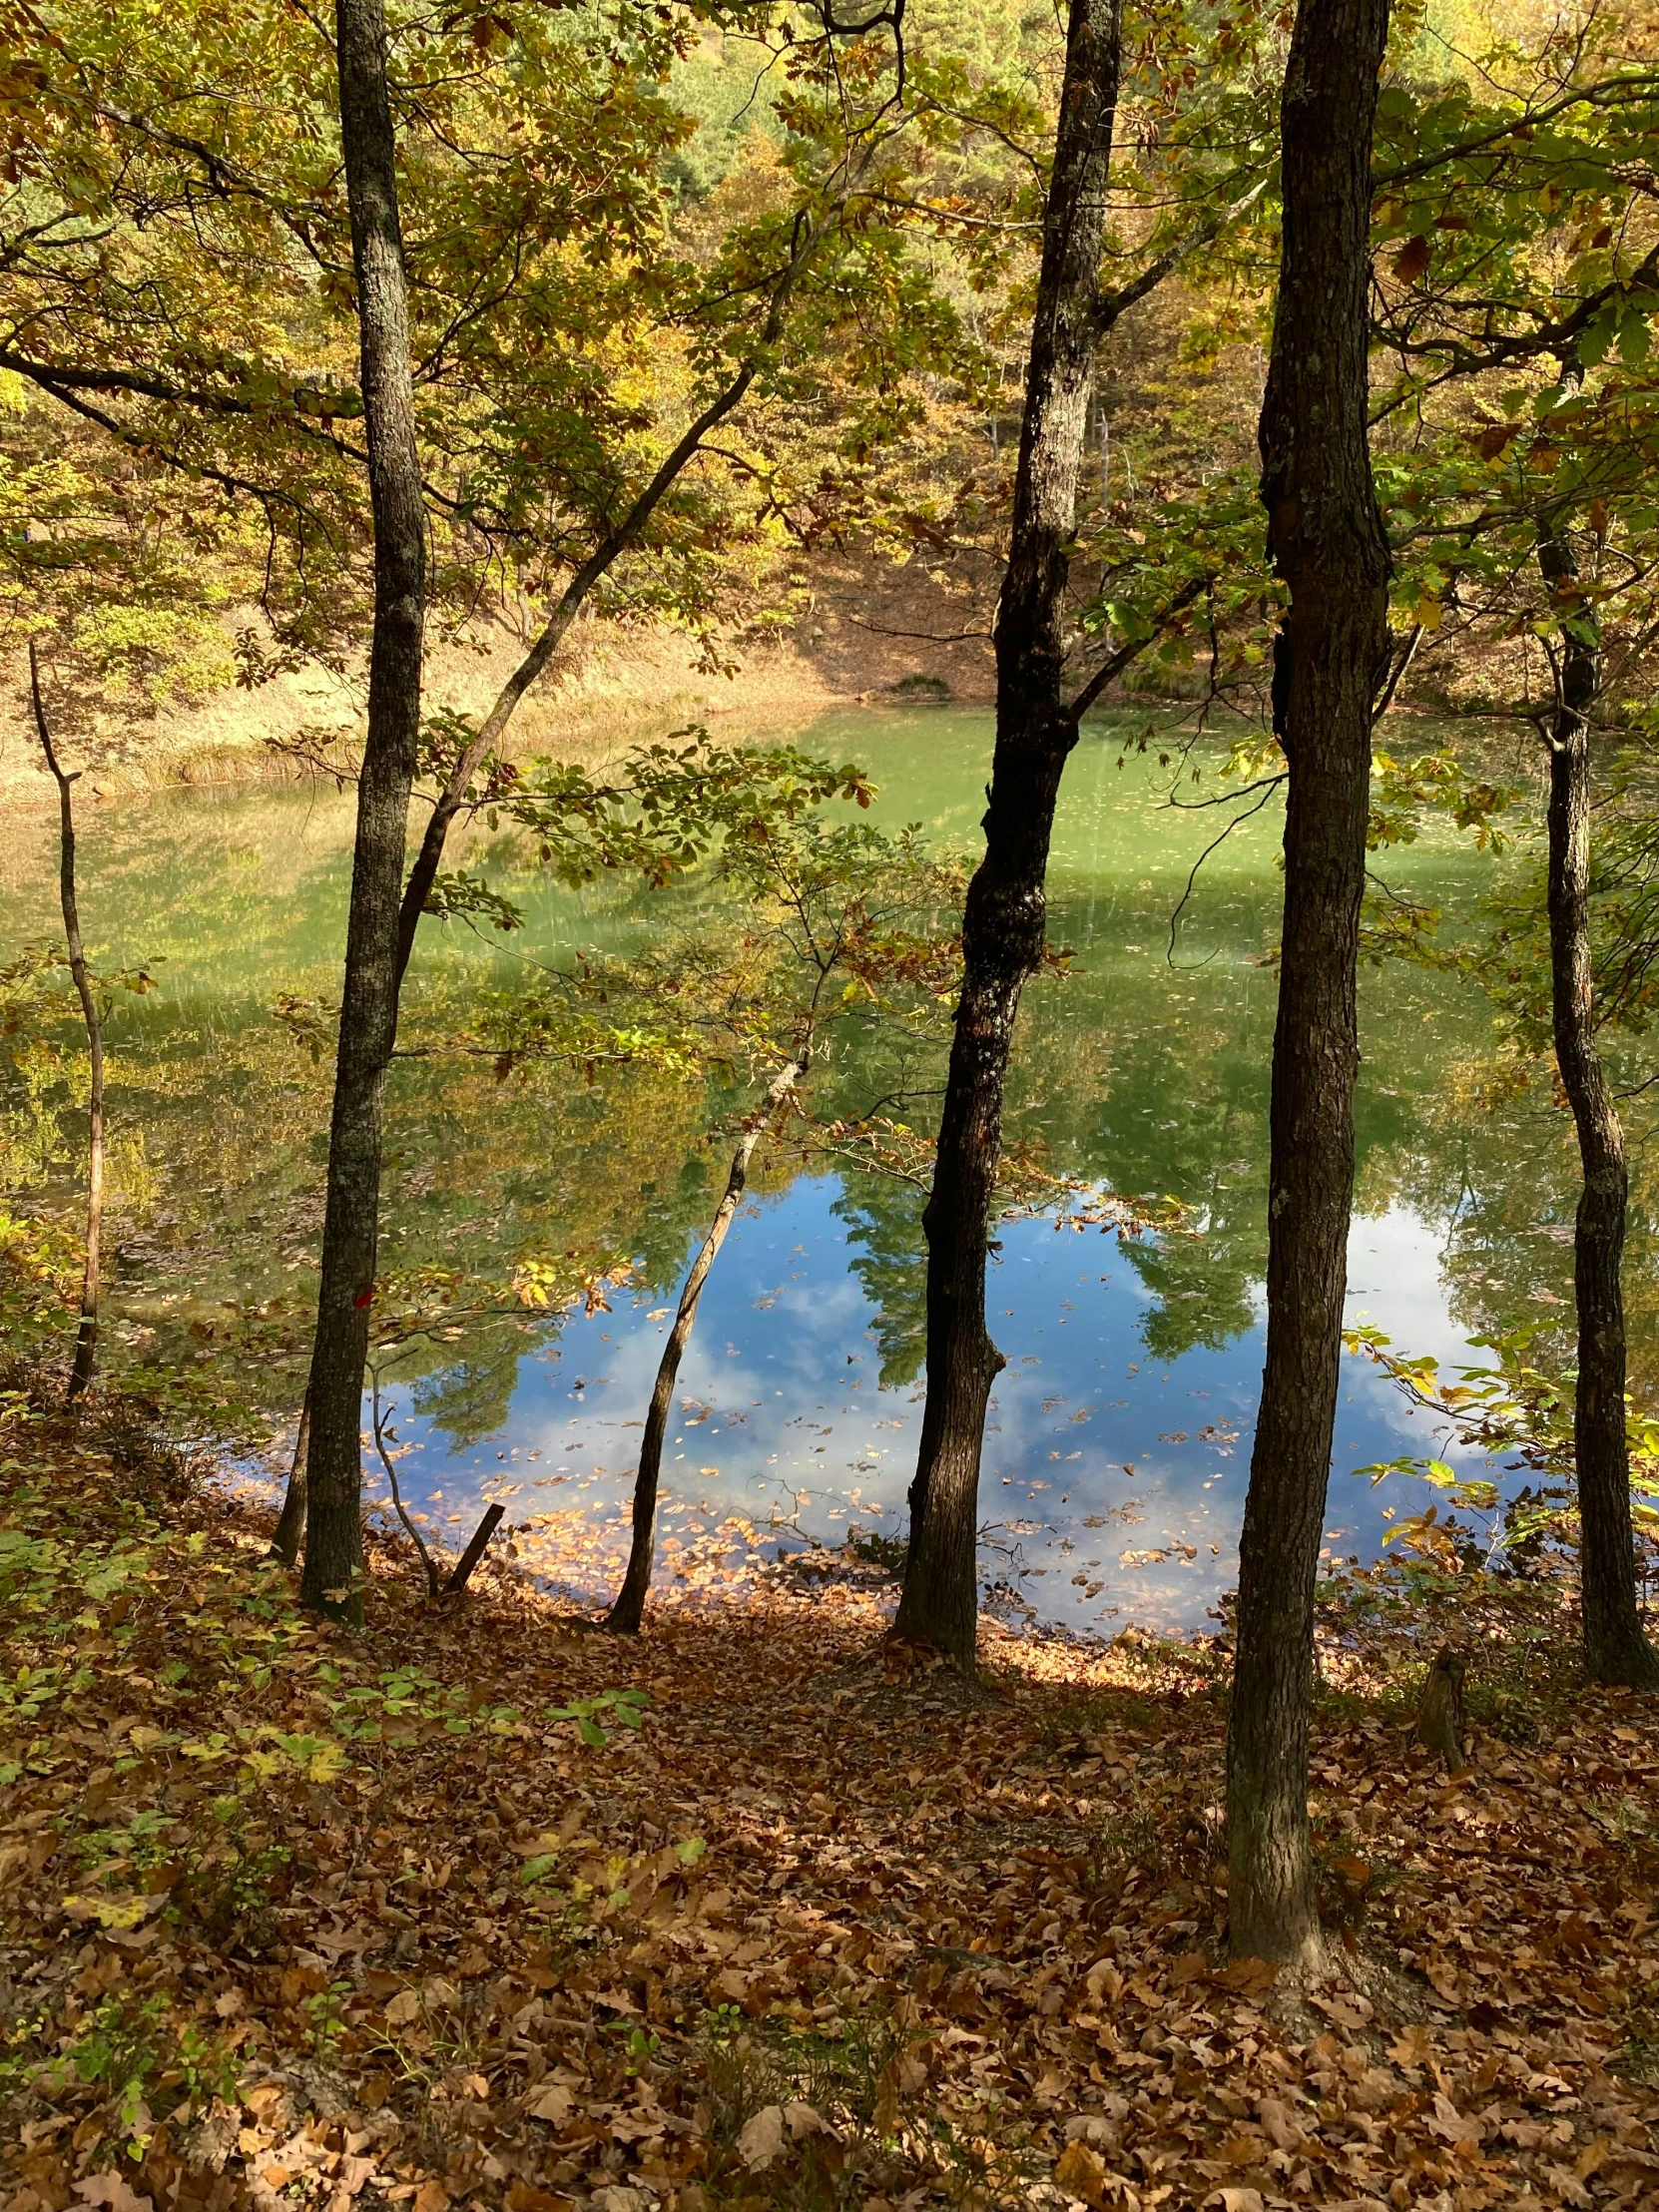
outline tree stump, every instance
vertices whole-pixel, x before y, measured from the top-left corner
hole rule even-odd
[[[1442,1647],[1432,1661],[1417,1709],[1415,1734],[1419,1742],[1442,1759],[1449,1770],[1464,1766],[1464,1731],[1463,1686],[1467,1668],[1467,1660],[1450,1647]]]

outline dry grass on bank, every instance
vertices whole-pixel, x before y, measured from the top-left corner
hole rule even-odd
[[[979,2206],[1433,2208],[1659,2202],[1658,1715],[1631,1698],[1587,1691],[1557,1652],[1571,1624],[1496,1592],[1456,1609],[1487,1689],[1471,1768],[1447,1778],[1407,1742],[1409,1657],[1440,1624],[1382,1611],[1331,1640],[1315,1756],[1318,1822],[1339,1970],[1301,1992],[1221,1949],[1222,1661],[1208,1649],[991,1642],[987,1699],[881,1641],[874,1607],[848,1590],[666,1613],[637,1646],[576,1632],[504,1569],[454,1618],[425,1612],[400,1558],[375,1553],[363,1638],[307,1622],[246,1513],[118,1424],[71,1429],[19,1406],[0,1433],[0,1599],[4,1599],[0,2162],[7,2212],[71,2207],[507,2207],[509,2212]]]
[[[637,740],[704,723],[742,743],[788,738],[819,714],[859,703],[988,702],[992,688],[988,638],[956,638],[962,615],[953,595],[919,569],[849,559],[818,564],[800,621],[775,635],[722,639],[719,670],[703,666],[696,640],[678,629],[582,619],[512,721],[505,749],[517,760],[544,753],[581,761],[604,760]],[[75,756],[89,764],[88,782],[104,796],[158,788],[290,779],[307,773],[299,754],[319,749],[348,762],[361,729],[362,689],[315,667],[280,675],[255,690],[226,689],[198,706],[127,724],[112,716],[95,745]],[[529,623],[481,620],[463,640],[430,640],[425,681],[426,705],[482,716],[534,635]],[[20,667],[0,672],[0,794],[9,804],[48,806],[57,803],[29,722]],[[246,610],[227,626],[235,630],[250,618]]]

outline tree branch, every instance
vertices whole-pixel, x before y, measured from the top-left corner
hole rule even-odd
[[[1137,642],[1123,646],[1101,666],[1078,693],[1067,712],[1068,719],[1074,724],[1078,724],[1105,687],[1166,631],[1172,618],[1217,581],[1214,576],[1201,576],[1189,580],[1176,595],[1150,634]]]
[[[398,978],[406,969],[425,902],[436,879],[449,827],[462,806],[475,773],[504,730],[525,694],[548,665],[580,608],[616,559],[640,538],[665,495],[699,451],[705,436],[738,407],[760,370],[764,355],[780,338],[788,302],[824,233],[804,213],[798,218],[795,250],[777,281],[756,348],[686,430],[621,521],[608,531],[572,578],[533,645],[503,687],[492,709],[454,764],[434,806],[404,889],[399,918]]]

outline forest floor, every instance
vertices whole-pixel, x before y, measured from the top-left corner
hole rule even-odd
[[[1583,1684],[1571,1656],[1571,1620],[1550,1593],[1359,1579],[1326,1613],[1314,1772],[1335,1967],[1322,1983],[1291,1987],[1221,1944],[1225,1655],[1214,1648],[987,1638],[984,1695],[888,1641],[869,1595],[844,1585],[662,1609],[637,1644],[577,1631],[502,1564],[450,1615],[427,1610],[400,1554],[374,1550],[365,1636],[308,1621],[250,1511],[107,1415],[74,1430],[18,1401],[0,1432],[0,2203],[9,2211],[212,2207],[636,2212],[914,2212],[930,2206],[1185,2208],[1588,2206],[1659,2203],[1659,1711]],[[1410,1740],[1413,1691],[1446,1625],[1471,1656],[1476,1725],[1469,1766],[1447,1776]]]

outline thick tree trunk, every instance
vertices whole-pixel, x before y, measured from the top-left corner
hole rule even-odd
[[[310,1373],[306,1551],[301,1593],[306,1603],[354,1621],[361,1620],[360,1403],[376,1265],[385,1071],[395,1042],[399,969],[398,923],[410,791],[416,768],[421,689],[425,559],[421,474],[414,426],[405,287],[381,0],[337,0],[336,27],[341,137],[351,226],[374,539],[374,601],[366,740],[361,770],[329,1154],[316,1332]]]
[[[1588,609],[1567,605],[1559,635],[1556,705],[1550,739],[1548,885],[1553,1030],[1558,1071],[1575,1122],[1582,1172],[1573,1258],[1579,1353],[1573,1427],[1579,1504],[1582,1632],[1586,1667],[1599,1682],[1659,1688],[1659,1662],[1644,1636],[1637,1604],[1625,1398],[1626,1343],[1621,1277],[1628,1186],[1623,1133],[1596,1045],[1589,921],[1590,833],[1590,718],[1600,686],[1600,650]],[[1556,594],[1577,583],[1577,570],[1570,541],[1558,533],[1539,544],[1539,571]]]
[[[101,1289],[101,1236],[104,1170],[104,1063],[101,1020],[91,983],[79,921],[72,789],[77,774],[65,773],[57,757],[45,709],[36,643],[29,641],[31,704],[46,763],[58,787],[60,808],[60,899],[71,972],[81,1007],[89,1045],[89,1133],[85,1255],[79,1325],[66,1398],[71,1403],[89,1387],[95,1368]]]
[[[640,1629],[653,1570],[655,1510],[659,1491],[662,1454],[681,1361],[692,1331],[703,1289],[744,1194],[750,1161],[760,1136],[805,1073],[812,1053],[809,1043],[775,1077],[759,1107],[747,1119],[713,1223],[683,1286],[676,1317],[661,1359],[644,1429],[633,1500],[631,1550],[625,1578],[604,1624],[614,1634],[637,1634]]]
[[[1314,1598],[1337,1399],[1354,1161],[1353,1100],[1359,1058],[1356,1012],[1358,926],[1365,875],[1373,698],[1385,660],[1388,554],[1372,482],[1367,429],[1370,171],[1373,122],[1388,17],[1387,0],[1301,0],[1293,35],[1282,107],[1284,220],[1280,292],[1260,435],[1270,548],[1292,602],[1278,645],[1274,715],[1289,763],[1281,984],[1273,1055],[1266,1367],[1241,1547],[1236,1666],[1229,1735],[1230,1925],[1233,1951],[1292,1961],[1317,1952],[1319,1936],[1307,1802]]]
[[[1045,939],[1045,876],[1058,786],[1079,725],[1062,700],[1063,610],[1094,354],[1099,335],[1099,280],[1120,63],[1120,0],[1072,0],[1053,170],[1047,204],[1007,568],[996,621],[997,729],[982,860],[968,891],[963,918],[963,975],[932,1189],[924,1217],[927,1239],[927,1392],[916,1472],[909,1493],[910,1535],[897,1633],[935,1644],[971,1671],[975,1650],[979,1462],[988,1393],[1003,1361],[985,1329],[984,1281],[1006,1069],[1022,986],[1041,962]]]
[[[289,1475],[278,1520],[273,1535],[270,1557],[279,1559],[290,1570],[297,1561],[306,1526],[307,1460],[310,1420],[310,1398],[308,1388],[301,1405]]]

